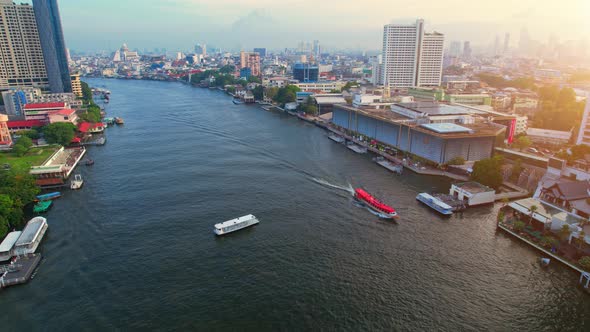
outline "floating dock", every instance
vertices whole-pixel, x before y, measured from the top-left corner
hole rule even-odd
[[[374,158],[374,161],[381,166],[385,168],[398,175],[401,175],[403,172],[403,165],[393,163],[381,157],[376,157],[378,158]]]
[[[37,268],[41,261],[42,256],[39,254],[28,254],[30,255],[16,257],[14,261],[7,265],[0,266],[0,288],[26,283],[31,279],[36,268]]]
[[[434,197],[440,200],[446,204],[452,207],[453,211],[457,212],[465,210],[467,206],[465,202],[461,201],[450,195],[444,194],[430,194]]]

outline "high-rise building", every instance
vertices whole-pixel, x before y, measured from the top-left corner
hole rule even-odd
[[[390,24],[384,26],[382,59],[383,65],[381,81],[391,87],[437,86],[441,83],[443,53],[444,35],[437,33],[426,34],[424,31],[424,21],[420,19],[415,23],[410,25]]]
[[[463,53],[463,58],[466,59],[470,59],[472,55],[472,50],[470,45],[470,41],[466,41],[464,42]]]
[[[5,89],[17,87],[32,87],[47,88],[48,84],[47,73],[46,69],[34,12],[32,6],[25,4],[16,4],[9,0],[0,0],[0,89]]]
[[[450,45],[449,54],[449,56],[453,57],[457,57],[460,56],[461,52],[461,42],[459,41],[452,41]]]
[[[372,71],[371,82],[374,85],[382,85],[383,83],[381,80],[383,75],[382,74],[382,55],[378,55],[370,58],[369,62],[371,66]]]
[[[416,86],[432,87],[441,85],[444,39],[444,35],[440,33],[435,32],[431,33],[424,33],[422,41],[422,45],[419,51],[419,57],[417,73],[418,73]]]
[[[506,32],[504,40],[504,44],[503,53],[506,54],[507,54],[509,50],[510,38],[510,34]]]
[[[310,63],[296,63],[293,68],[293,78],[299,81],[300,83],[317,82],[319,78],[319,67]]]
[[[314,40],[313,43],[313,54],[315,59],[318,60],[319,60],[321,51],[320,44],[319,40]]]
[[[499,55],[500,53],[500,36],[498,35],[496,35],[494,43],[493,55]]]
[[[62,29],[57,0],[33,0],[33,7],[39,32],[39,36],[43,53],[49,83],[49,87],[52,93],[72,92],[72,89],[66,51],[66,47]]]
[[[206,46],[204,43],[203,45],[197,44],[194,49],[195,54],[202,55],[204,57],[206,56],[207,52]]]
[[[245,68],[250,68],[251,70],[251,75],[256,77],[260,76],[261,72],[260,67],[260,54],[255,52],[244,52],[243,50],[240,54],[240,69]]]
[[[590,145],[590,92],[586,92],[586,104],[581,125],[580,127],[576,144],[579,145],[581,144]]]
[[[254,48],[253,51],[257,53],[259,53],[260,57],[265,58],[266,56],[266,48]]]

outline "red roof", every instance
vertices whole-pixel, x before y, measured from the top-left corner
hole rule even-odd
[[[69,116],[75,113],[75,110],[71,109],[61,109],[63,110],[56,111],[51,113],[51,115],[58,115]]]
[[[74,137],[71,141],[71,143],[79,143],[81,142],[81,138],[77,137]]]
[[[81,132],[85,133],[92,129],[100,127],[104,127],[104,124],[99,122],[100,123],[95,123],[83,122],[78,125],[78,130]]]
[[[24,107],[25,110],[42,109],[53,109],[62,108],[62,109],[66,107],[66,103],[64,102],[55,102],[51,103],[34,103],[26,104]]]
[[[41,127],[45,125],[46,124],[44,121],[40,120],[22,120],[20,121],[8,121],[7,124],[8,128],[13,128],[32,127]]]

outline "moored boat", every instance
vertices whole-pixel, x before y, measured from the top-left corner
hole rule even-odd
[[[53,201],[49,200],[45,201],[41,201],[34,205],[33,212],[36,213],[42,213],[47,212],[52,205],[53,203]]]
[[[244,104],[244,102],[239,99],[235,99],[235,98],[231,101],[235,104]]]
[[[373,159],[376,163],[385,168],[393,172],[398,175],[401,175],[403,172],[403,165],[393,163],[387,160],[384,157],[380,156]]]
[[[365,204],[368,208],[377,213],[380,218],[387,219],[397,218],[399,217],[395,209],[380,201],[375,198],[367,192],[360,188],[356,188],[354,195],[355,199]]]
[[[55,199],[61,197],[61,192],[53,192],[45,194],[37,195],[36,198],[39,201],[46,201]]]
[[[335,142],[339,143],[343,143],[345,140],[344,138],[335,134],[330,134],[329,133],[328,138]]]
[[[254,215],[250,214],[245,216],[244,216],[230,220],[220,223],[214,225],[214,233],[219,236],[234,232],[257,224],[260,222]]]
[[[347,148],[359,154],[362,154],[367,153],[367,148],[353,143],[354,142],[348,142],[347,144]]]
[[[123,118],[119,117],[115,117],[114,120],[117,125],[121,125],[125,123],[124,122]]]
[[[86,159],[85,161],[85,165],[88,166],[90,166],[94,164],[94,160],[90,159]]]
[[[71,182],[70,187],[72,190],[76,190],[81,188],[84,182],[80,174],[76,174],[74,178]]]
[[[427,193],[421,193],[417,195],[416,199],[421,202],[428,206],[434,210],[446,216],[449,216],[453,214],[453,207],[447,204],[441,200]]]

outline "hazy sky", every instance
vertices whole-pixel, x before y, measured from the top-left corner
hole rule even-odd
[[[380,49],[383,25],[394,21],[410,21],[420,17],[427,21],[427,30],[435,30],[445,33],[447,42],[451,40],[471,40],[474,45],[490,45],[498,34],[503,38],[505,32],[511,32],[511,44],[516,45],[521,27],[526,27],[533,39],[545,41],[553,34],[561,40],[589,38],[590,34],[590,0],[494,0],[490,1],[472,0],[364,0],[160,0],[59,0],[65,37],[69,48],[76,50],[113,50],[125,42],[132,48],[149,49],[165,47],[169,50],[189,50],[198,42],[205,43],[226,49],[249,49],[255,47],[279,48],[296,47],[298,41],[319,39],[325,47]]]

